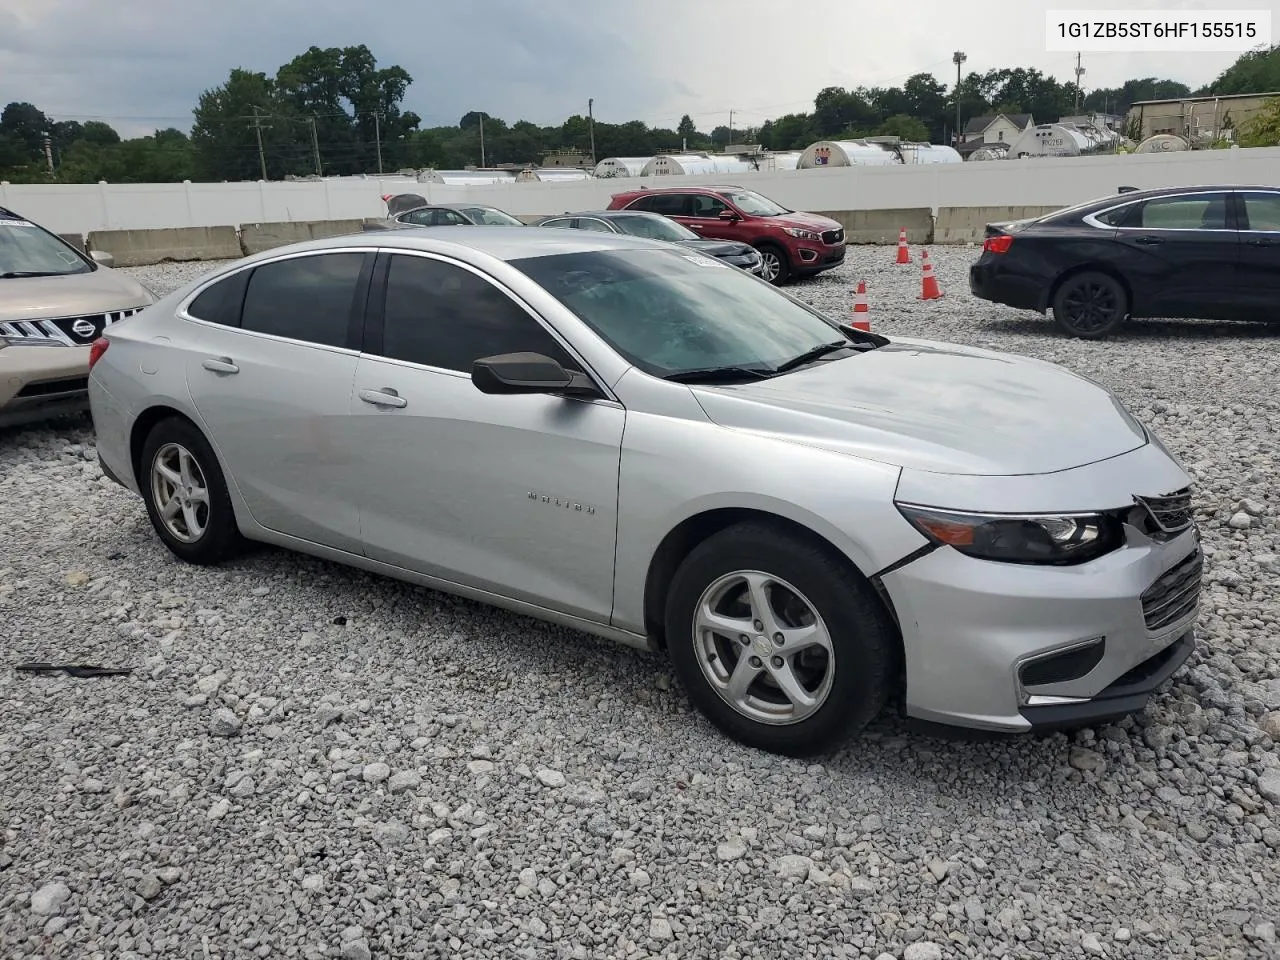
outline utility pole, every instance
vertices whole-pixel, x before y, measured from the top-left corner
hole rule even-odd
[[[1075,110],[1077,114],[1080,108],[1081,94],[1081,85],[1080,81],[1082,76],[1086,71],[1081,65],[1081,53],[1078,51],[1076,67],[1074,71],[1076,79],[1075,84]]]
[[[380,129],[380,111],[374,110],[375,130],[375,137],[377,156],[378,172],[381,176],[383,172],[383,165],[381,148]]]
[[[322,168],[319,151],[317,130],[315,117],[311,117],[308,122],[311,128],[312,139],[313,143],[313,150],[317,176],[322,176]]]
[[[596,162],[596,150],[594,136],[593,103],[593,98],[589,98],[588,105],[589,130],[590,140],[590,147],[593,167]]]
[[[54,166],[52,150],[52,141],[50,133],[46,132],[43,138],[43,146],[47,164],[48,172],[51,176],[54,174]]]
[[[485,155],[484,132],[484,113],[480,111],[479,116],[480,150],[480,167],[485,169]]]
[[[953,63],[955,63],[957,69],[956,96],[956,115],[957,123],[955,131],[955,141],[957,149],[961,142],[961,133],[962,129],[961,118],[961,71],[962,65],[967,59],[966,53],[957,50],[953,55]]]
[[[259,109],[257,105],[253,105],[253,124],[256,134],[261,170],[261,177],[263,181],[267,181],[267,170],[265,160],[265,155],[262,138],[262,132],[263,126],[258,113]]]
[[[734,112],[731,108],[729,112],[729,141],[726,146],[732,145],[734,141],[733,128],[733,118]]]

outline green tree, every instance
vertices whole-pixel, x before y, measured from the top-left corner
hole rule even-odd
[[[201,176],[210,180],[244,181],[258,179],[262,176],[255,122],[262,124],[262,143],[267,162],[267,179],[277,179],[294,170],[292,161],[297,157],[292,120],[276,96],[274,82],[263,73],[234,68],[225,84],[202,93],[195,111],[191,139],[196,168]]]
[[[895,136],[905,141],[918,142],[927,142],[929,138],[929,131],[924,122],[916,117],[899,114],[889,117],[874,130],[874,136]]]
[[[1242,55],[1211,84],[1206,92],[1213,95],[1248,94],[1268,93],[1280,90],[1280,43],[1267,48],[1251,51]]]
[[[26,161],[39,161],[43,156],[43,138],[51,132],[51,121],[45,114],[31,103],[23,102],[10,102],[0,113],[0,134]]]
[[[699,138],[699,134],[696,125],[689,115],[685,113],[682,117],[676,129],[677,134],[682,138],[690,140]]]
[[[1244,147],[1257,147],[1280,146],[1280,97],[1272,97],[1265,101],[1260,111],[1241,124],[1235,141]]]

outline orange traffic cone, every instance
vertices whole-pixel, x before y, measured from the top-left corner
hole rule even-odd
[[[922,257],[923,272],[922,277],[922,293],[919,299],[926,300],[932,300],[941,298],[942,294],[926,250],[922,250]]]
[[[905,227],[901,228],[898,243],[896,264],[907,264],[911,263],[907,241],[907,235]]]
[[[870,332],[871,328],[865,281],[859,281],[856,292],[851,326],[861,331]]]

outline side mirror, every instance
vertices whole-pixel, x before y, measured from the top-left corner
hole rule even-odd
[[[598,392],[590,380],[583,373],[567,370],[552,358],[536,353],[513,353],[477,359],[473,365],[472,380],[477,389],[486,394],[563,394],[571,396],[598,396]]]
[[[90,250],[90,257],[98,264],[104,267],[110,268],[114,267],[115,263],[113,254],[105,251],[95,250]]]
[[[724,221],[736,221],[740,219],[738,215],[732,210],[727,209],[720,212],[718,219]]]

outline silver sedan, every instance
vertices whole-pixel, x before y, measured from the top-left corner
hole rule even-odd
[[[231,555],[244,539],[267,542],[494,604],[668,655],[689,697],[721,730],[749,745],[795,755],[824,752],[850,737],[898,693],[911,718],[1009,732],[1090,723],[1138,710],[1194,649],[1202,567],[1187,474],[1107,389],[1051,363],[953,345],[860,333],[714,257],[657,241],[582,231],[477,227],[364,234],[280,248],[222,267],[109,330],[95,346],[89,392],[104,472],[141,497],[159,539],[182,560],[211,564]]]

